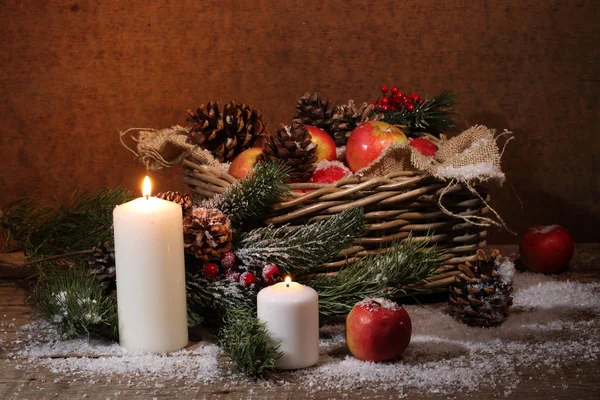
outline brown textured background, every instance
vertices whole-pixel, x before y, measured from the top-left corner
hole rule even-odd
[[[509,183],[493,192],[493,204],[511,227],[521,233],[533,223],[559,223],[568,228],[578,242],[600,241],[600,182],[598,172],[600,95],[600,1],[529,0],[513,1],[297,1],[177,1],[165,2],[129,1],[31,1],[0,0],[0,207],[20,196],[36,194],[47,200],[64,199],[75,189],[97,189],[119,185],[138,190],[144,170],[119,143],[118,132],[134,126],[159,128],[185,123],[185,110],[209,101],[241,100],[262,110],[271,126],[290,120],[297,98],[307,91],[319,91],[337,102],[375,100],[380,84],[398,85],[402,91],[433,95],[450,88],[460,95],[460,120],[462,128],[477,123],[514,131],[517,138],[508,146],[503,165]],[[178,171],[153,176],[158,191],[179,187]],[[496,243],[516,240],[506,233],[492,228],[489,241]]]

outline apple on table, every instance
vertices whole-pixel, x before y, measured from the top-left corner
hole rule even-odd
[[[574,252],[574,246],[573,241],[568,231],[564,228],[558,225],[550,225],[548,226],[535,226],[529,229],[522,237],[519,248],[520,257],[525,267],[535,272],[544,273],[558,273],[567,269]]]
[[[359,360],[376,362],[394,359],[400,356],[407,348],[411,340],[412,328],[411,320],[407,311],[396,303],[387,299],[373,298],[367,298],[356,304],[346,318],[346,342],[351,353]]]

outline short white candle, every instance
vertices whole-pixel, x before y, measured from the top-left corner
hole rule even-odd
[[[150,196],[150,182],[146,176],[143,192],[145,196],[116,207],[113,213],[114,224],[116,276],[118,295],[118,320],[120,345],[128,349],[160,353],[178,350],[186,346],[188,342],[182,214],[181,205]]]
[[[273,342],[281,342],[280,350],[283,354],[276,362],[275,366],[279,369],[296,369],[308,367],[317,363],[319,356],[319,321],[318,294],[314,289],[291,281],[289,277],[285,281],[262,289],[257,295],[257,313],[259,320],[265,323],[270,337]]]

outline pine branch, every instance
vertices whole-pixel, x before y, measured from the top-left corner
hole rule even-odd
[[[230,308],[225,315],[225,326],[219,331],[220,345],[223,350],[237,366],[242,371],[249,376],[257,378],[262,378],[266,374],[275,370],[275,362],[282,354],[279,350],[279,344],[273,344],[268,334],[265,324],[260,322],[256,315],[255,309],[248,307]]]
[[[238,283],[229,282],[226,278],[220,279],[208,279],[197,273],[186,272],[186,291],[188,302],[188,320],[196,325],[204,320],[203,316],[210,314],[215,315],[217,319],[222,319],[227,309],[254,306],[257,293],[253,290],[245,287]]]
[[[206,208],[216,208],[228,216],[234,228],[240,228],[245,222],[263,216],[268,209],[277,201],[289,193],[289,186],[285,183],[290,169],[281,164],[270,162],[266,164],[258,164],[253,172],[247,177],[232,185],[224,192],[202,203],[200,206]]]
[[[394,111],[390,111],[384,114],[383,121],[394,125],[405,125],[408,132],[427,132],[438,137],[442,133],[454,130],[455,126],[452,118],[455,113],[454,108],[456,104],[457,95],[449,91],[445,91],[432,99],[426,99],[421,103],[415,103],[415,107],[412,112],[403,107]]]
[[[283,271],[291,273],[304,272],[329,260],[348,246],[348,240],[361,234],[364,227],[364,214],[362,208],[351,208],[328,219],[290,229],[283,227],[276,227],[270,226],[253,230],[243,236],[235,252],[239,260],[245,265],[254,267],[274,263]]]
[[[97,243],[112,240],[112,215],[114,207],[132,199],[131,192],[119,189],[108,189],[91,194],[84,192],[76,193],[64,204],[58,204],[55,208],[44,205],[39,205],[37,200],[32,198],[25,198],[19,199],[3,208],[0,217],[0,223],[8,240],[14,240],[30,259],[52,256],[91,249]]]
[[[85,273],[88,264],[80,263],[65,270],[63,265],[48,263],[43,268],[43,273],[35,292],[35,296],[48,322],[68,339],[83,335],[89,338],[101,338],[116,339],[118,335],[117,312],[117,304],[115,298],[105,295],[103,287],[99,280]]]
[[[314,288],[319,293],[319,311],[322,316],[329,316],[347,314],[357,302],[369,297],[375,297],[392,298],[401,293],[406,293],[401,288],[418,282],[431,276],[441,264],[441,253],[433,248],[428,246],[427,242],[418,242],[411,238],[401,245],[395,243],[391,251],[364,258],[359,261],[342,269],[336,276],[329,278],[322,278],[302,283]]]

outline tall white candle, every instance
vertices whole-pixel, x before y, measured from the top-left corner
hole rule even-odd
[[[150,183],[147,176],[144,182],[143,197],[116,207],[113,213],[114,223],[116,274],[118,296],[118,310],[119,338],[121,346],[129,349],[160,353],[174,351],[185,347],[188,341],[182,217],[182,208],[177,204],[150,196]]]
[[[318,294],[314,289],[291,281],[287,277],[285,281],[262,289],[257,296],[257,314],[259,319],[265,323],[270,337],[273,342],[281,342],[280,350],[283,354],[276,362],[275,366],[279,369],[296,369],[308,367],[317,363],[319,356],[319,323]]]

